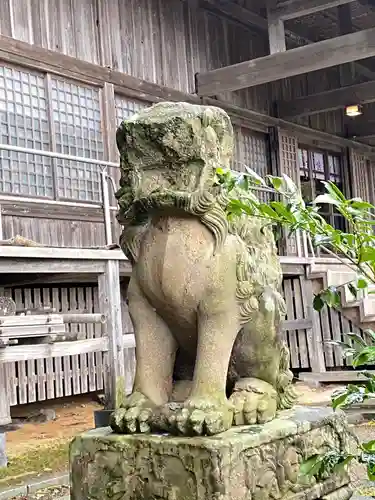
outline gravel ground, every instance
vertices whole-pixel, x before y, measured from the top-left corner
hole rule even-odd
[[[57,487],[51,487],[46,489],[40,490],[34,493],[24,496],[12,497],[14,498],[10,500],[69,500],[70,497],[69,492],[69,486],[59,486]]]

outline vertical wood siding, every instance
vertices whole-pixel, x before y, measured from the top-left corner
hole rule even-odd
[[[97,352],[46,359],[23,361],[5,364],[6,378],[11,405],[24,404],[38,401],[104,390],[108,370],[107,353]],[[38,287],[28,288],[0,289],[0,295],[12,296],[18,308],[35,308],[43,306],[56,308],[57,312],[88,313],[99,312],[98,287],[84,285],[76,287]],[[81,340],[102,337],[102,331],[101,324],[73,324],[67,326],[67,340]],[[126,361],[126,373],[127,389],[130,390],[135,366],[134,349],[127,349],[124,353]],[[124,332],[129,333],[133,331],[132,325],[124,302],[123,312]]]
[[[180,0],[56,0],[35,2],[31,0],[2,0],[0,10],[0,33],[33,44],[87,61],[116,69],[140,78],[186,92],[194,92],[194,77],[196,73],[266,55],[268,48],[267,38],[225,19],[201,9],[195,9]],[[269,111],[268,86],[262,86],[235,93],[229,93],[225,97],[235,103],[265,112]]]
[[[108,367],[107,353],[98,352],[47,359],[24,361],[5,364],[6,378],[11,405],[24,404],[67,396],[104,390]],[[282,336],[289,348],[292,369],[296,372],[311,370],[311,361],[314,356],[313,349],[318,338],[323,350],[326,369],[344,368],[349,365],[338,349],[326,342],[332,340],[342,340],[342,332],[352,331],[363,334],[339,312],[332,310],[324,310],[319,314],[318,331],[307,330],[283,331]],[[59,312],[91,313],[99,311],[97,286],[84,285],[73,287],[44,287],[0,289],[0,294],[11,295],[16,302],[18,308],[47,306],[54,307]],[[287,320],[308,319],[311,305],[306,303],[307,299],[303,289],[303,280],[297,277],[284,279],[283,288],[287,310]],[[81,324],[83,325],[68,325],[68,338],[80,340],[101,337],[101,325]],[[135,369],[135,349],[128,349],[124,351],[126,371],[127,389],[130,391]],[[124,301],[122,310],[124,334],[134,330]],[[123,285],[123,296],[126,296],[126,285]],[[321,287],[320,283],[314,282],[317,288]]]

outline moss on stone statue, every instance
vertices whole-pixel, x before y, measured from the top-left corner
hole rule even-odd
[[[349,491],[347,473],[341,472],[319,480],[299,474],[301,461],[316,453],[322,453],[332,447],[346,453],[350,446],[350,436],[344,417],[327,409],[297,408],[282,413],[278,419],[262,426],[247,426],[234,428],[222,434],[212,437],[175,437],[164,435],[127,436],[112,434],[109,429],[94,430],[81,436],[74,441],[71,448],[72,480],[72,500],[148,500],[152,499],[181,500],[242,500],[246,498],[253,500],[289,500],[338,499],[351,498],[338,495]],[[332,495],[338,490],[337,496]]]

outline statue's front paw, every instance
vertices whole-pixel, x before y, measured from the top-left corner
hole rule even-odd
[[[150,432],[150,422],[154,411],[155,405],[145,396],[139,392],[135,392],[129,396],[129,397],[121,408],[115,410],[111,417],[110,426],[115,432],[125,434],[146,433]]]
[[[184,405],[175,411],[171,412],[168,417],[169,427],[169,432],[176,434],[181,434],[189,436],[206,435],[213,435],[218,434],[227,430],[232,426],[233,420],[233,406],[224,398],[219,400],[206,396],[208,397],[192,398],[187,400]]]
[[[274,387],[265,381],[253,378],[246,378],[238,381],[230,398],[230,402],[234,405],[234,421],[235,425],[263,424],[274,419],[277,411],[277,393]]]

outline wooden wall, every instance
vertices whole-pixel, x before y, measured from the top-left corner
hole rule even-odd
[[[106,352],[95,352],[76,355],[25,361],[21,361],[5,364],[5,372],[9,398],[12,406],[68,396],[100,391],[103,392],[106,386],[109,368],[108,363],[108,356]],[[18,308],[27,308],[54,307],[57,312],[86,313],[99,312],[98,285],[66,286],[29,287],[0,289],[0,295],[11,296],[15,301]],[[81,340],[101,337],[103,333],[102,326],[97,324],[73,324],[67,326],[67,340]],[[124,350],[127,388],[130,392],[135,368],[135,349]],[[125,302],[123,302],[122,316],[124,333],[131,333],[133,329],[127,310]]]
[[[268,38],[201,9],[194,9],[184,0],[43,0],[36,2],[32,0],[2,0],[0,10],[0,33],[32,44],[117,70],[162,85],[189,93],[194,92],[194,77],[197,72],[209,70],[268,54]],[[268,89],[266,85],[226,96],[237,104],[264,112],[269,111]]]
[[[151,82],[189,93],[194,92],[194,77],[196,73],[205,71],[267,55],[269,51],[267,33],[261,33],[203,9],[192,7],[188,1],[178,0],[43,0],[36,2],[32,0],[2,0],[0,8],[0,33],[32,44],[117,70]],[[219,96],[236,105],[270,114],[273,99],[291,99],[295,97],[339,87],[341,73],[337,67],[306,75]],[[340,110],[298,120],[303,124],[329,132],[342,133],[342,118]],[[255,9],[257,5],[248,5]]]
[[[79,210],[72,208],[66,209],[50,207],[43,205],[27,204],[21,203],[4,203],[1,205],[2,221],[2,238],[7,239],[19,234],[26,238],[34,240],[44,245],[50,246],[67,247],[102,247],[106,245],[105,234],[102,210],[94,209]]]
[[[194,8],[190,2],[179,0],[50,0],[2,0],[0,7],[0,34],[91,63],[123,72],[138,78],[187,93],[194,92],[194,75],[199,72],[263,56],[268,53],[268,38],[266,33],[259,33],[206,10]],[[73,209],[30,206],[22,202],[1,205],[3,238],[8,238],[18,233],[47,245],[60,246],[102,246],[105,242],[103,215],[97,208]],[[70,92],[74,97],[85,91],[85,98],[97,103],[97,149],[90,148],[88,156],[117,162],[114,140],[116,127],[122,119],[148,103],[129,96],[125,97],[118,94],[118,89],[100,84],[81,84],[60,76],[46,75],[46,71],[37,71],[40,82],[46,79],[47,96],[45,110],[51,116],[60,113],[50,126],[50,135],[56,139],[61,119],[61,110],[52,106],[68,106],[66,85],[70,85]],[[292,99],[297,96],[337,87],[339,83],[339,70],[334,68],[307,75],[303,75],[283,81],[217,96],[222,101],[270,115],[275,99]],[[253,126],[263,138],[237,144],[240,162],[244,160],[245,149],[250,145],[257,150],[256,154],[245,156],[246,160],[263,157],[257,163],[261,174],[265,173],[264,165],[270,166],[269,154],[264,144],[267,140],[267,127],[246,123],[238,131],[238,137],[247,137]],[[295,121],[327,132],[343,133],[342,112],[334,111]],[[256,2],[238,0],[242,5],[257,8]],[[35,55],[35,68],[47,67],[39,64]],[[74,136],[82,134],[77,127]],[[63,86],[61,91],[53,86]],[[58,100],[54,94],[60,92]],[[330,147],[326,140],[325,147]]]

